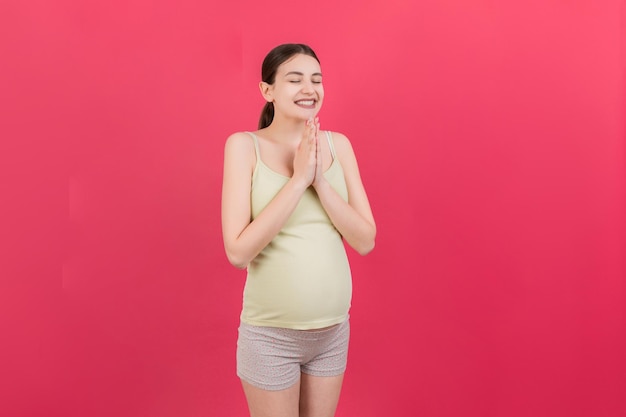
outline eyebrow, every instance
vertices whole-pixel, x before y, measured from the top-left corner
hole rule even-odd
[[[304,76],[305,75],[301,72],[295,71],[291,71],[287,73],[286,72],[285,76],[294,75]],[[322,74],[320,73],[313,73],[312,76],[322,76]]]

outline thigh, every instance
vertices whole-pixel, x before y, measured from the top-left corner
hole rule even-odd
[[[301,369],[303,373],[313,376],[322,377],[331,377],[340,375],[344,373],[347,365],[348,353],[350,334],[350,325],[348,319],[333,328],[317,333],[318,336],[316,340],[311,342],[311,348],[314,353],[303,365]]]
[[[302,367],[300,387],[300,417],[333,417],[339,400],[347,359],[350,331],[349,321],[347,320],[331,330],[324,337],[320,337],[319,342],[322,342],[319,353]]]
[[[330,377],[320,377],[302,373],[300,384],[300,412],[299,417],[334,417],[341,390],[343,379],[343,374]]]
[[[275,391],[270,391],[259,388],[243,380],[241,381],[248,405],[251,417],[299,417],[299,406],[300,384],[297,383],[286,389]]]
[[[302,350],[297,340],[294,340],[289,331],[285,329],[271,328],[253,326],[241,323],[237,343],[237,375],[245,382],[257,388],[268,391],[282,391],[292,386],[298,382],[300,377],[300,368],[302,360]]]

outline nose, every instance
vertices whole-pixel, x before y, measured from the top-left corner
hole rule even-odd
[[[311,81],[305,81],[302,85],[302,91],[306,93],[314,93],[315,90],[313,85]]]

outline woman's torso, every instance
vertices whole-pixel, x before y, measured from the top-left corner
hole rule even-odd
[[[308,187],[294,211],[281,230],[274,238],[249,265],[243,300],[242,321],[254,325],[291,328],[304,330],[321,328],[339,323],[346,319],[350,306],[352,287],[350,270],[342,238],[328,217],[313,187]],[[256,149],[256,164],[252,178],[251,199],[251,218],[255,218],[290,179],[271,169],[261,160],[257,137],[251,133]],[[325,178],[344,200],[349,199],[342,168],[335,154],[331,136],[327,131],[327,138],[333,159],[329,167],[324,173]]]

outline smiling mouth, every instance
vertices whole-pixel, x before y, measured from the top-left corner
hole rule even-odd
[[[295,102],[298,106],[306,108],[314,108],[315,106],[316,101],[312,99],[308,99],[310,100],[299,100]]]

